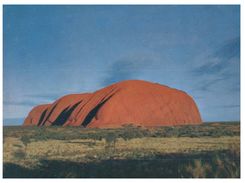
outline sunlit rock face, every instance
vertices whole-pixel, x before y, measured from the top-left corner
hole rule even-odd
[[[197,107],[193,99],[185,92],[162,85],[145,81],[137,80],[127,80],[108,86],[93,93],[73,94],[62,97],[51,104],[40,105],[33,108],[26,118],[23,125],[26,126],[32,125],[37,126],[51,126],[55,125],[62,126],[82,126],[90,128],[96,127],[101,128],[116,128],[126,124],[132,124],[138,126],[152,127],[153,126],[168,126],[177,125],[198,124],[202,123],[201,117]]]

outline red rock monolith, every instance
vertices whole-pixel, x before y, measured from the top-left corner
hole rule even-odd
[[[185,92],[162,85],[145,81],[137,80],[126,80],[106,87],[93,93],[77,94],[73,94],[62,97],[53,103],[34,107],[25,120],[24,125],[50,126],[54,125],[67,126],[82,126],[91,128],[95,127],[102,128],[116,128],[126,124],[132,124],[138,126],[170,126],[175,125],[198,124],[202,123],[201,117],[197,107],[193,99]]]

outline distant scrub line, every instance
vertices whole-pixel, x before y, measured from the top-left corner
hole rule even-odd
[[[21,132],[17,130],[20,128],[20,127],[4,127],[4,137],[10,136],[20,138],[26,138],[24,137],[34,140],[46,140],[50,139],[59,140],[85,139],[101,140],[110,136],[110,138],[122,138],[125,140],[136,138],[149,137],[210,137],[233,136],[240,136],[240,122],[235,122],[230,124],[228,123],[212,123],[200,125],[192,125],[182,126],[168,127],[148,128],[138,127],[131,125],[126,125],[122,128],[114,129],[88,129],[80,127],[58,127],[54,126],[50,127],[21,127],[22,128]],[[66,129],[66,133],[60,133],[59,130],[64,128]],[[230,125],[234,123],[236,125]]]

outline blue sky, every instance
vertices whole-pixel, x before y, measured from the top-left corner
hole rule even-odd
[[[25,6],[5,5],[3,9],[3,40],[4,47],[3,52],[4,56],[3,63],[3,105],[4,125],[22,124],[25,117],[35,105],[49,103],[66,94],[94,91],[115,82],[127,79],[138,79],[156,82],[186,91],[193,97],[198,106],[204,121],[227,121],[240,119],[240,6],[218,6],[214,5],[206,6],[170,6],[164,5],[158,6]]]

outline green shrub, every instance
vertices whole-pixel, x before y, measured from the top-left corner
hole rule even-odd
[[[15,159],[16,158],[17,160],[21,160],[25,159],[26,155],[26,153],[25,152],[21,150],[18,150],[13,153]]]
[[[28,143],[30,143],[30,138],[29,137],[24,135],[24,137],[23,135],[20,139],[25,146],[27,146]]]

